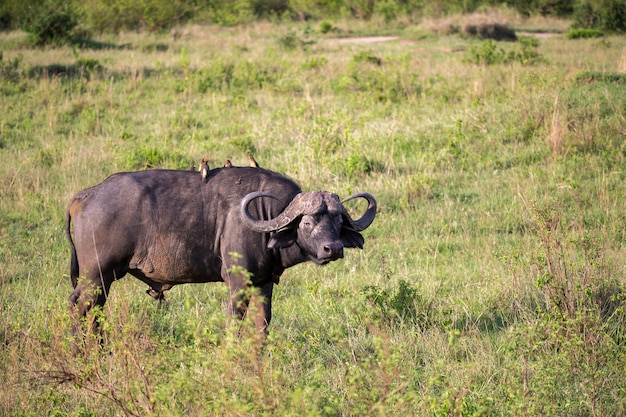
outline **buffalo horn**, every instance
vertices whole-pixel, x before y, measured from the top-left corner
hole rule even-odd
[[[368,207],[366,211],[362,217],[356,220],[353,220],[354,229],[357,231],[361,231],[365,229],[370,226],[374,219],[376,214],[377,208],[377,203],[373,195],[366,192],[360,192],[352,195],[342,200],[342,204],[343,203],[356,198],[365,198],[368,202]]]
[[[300,211],[295,208],[296,205],[293,200],[277,217],[269,220],[263,220],[255,219],[249,212],[248,207],[251,201],[263,197],[267,197],[279,200],[279,198],[270,193],[259,191],[247,194],[242,200],[240,204],[240,211],[242,219],[246,225],[246,226],[255,231],[265,233],[278,230],[286,226],[299,216]]]

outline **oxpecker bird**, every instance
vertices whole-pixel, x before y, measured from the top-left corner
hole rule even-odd
[[[231,159],[226,159],[224,166],[225,168],[230,167],[232,167],[233,166],[230,160]]]
[[[250,167],[259,168],[260,166],[254,158],[254,157],[251,153],[248,157],[250,161]]]
[[[208,161],[206,157],[204,157],[201,162],[200,165],[200,170],[203,181],[206,181],[208,176],[209,168]]]

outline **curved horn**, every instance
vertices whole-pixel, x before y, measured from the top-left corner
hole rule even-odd
[[[356,231],[361,231],[365,229],[370,226],[374,219],[377,211],[377,203],[373,195],[366,192],[360,192],[362,193],[357,193],[350,196],[341,201],[342,204],[350,200],[357,198],[365,198],[368,202],[368,207],[366,211],[361,218],[352,221]]]
[[[279,198],[268,192],[257,191],[247,194],[242,200],[240,204],[240,211],[241,217],[246,226],[257,232],[265,233],[275,231],[286,226],[294,220],[300,214],[293,203],[298,196],[298,194],[292,201],[277,217],[269,220],[263,220],[255,219],[249,212],[248,207],[251,201],[263,197],[267,197],[279,200]]]

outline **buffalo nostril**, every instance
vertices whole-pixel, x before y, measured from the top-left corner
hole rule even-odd
[[[321,258],[328,258],[337,259],[343,257],[343,243],[330,243],[323,246],[319,254],[317,255]]]

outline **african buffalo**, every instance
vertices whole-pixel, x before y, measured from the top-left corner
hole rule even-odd
[[[178,284],[223,281],[229,285],[232,297],[228,313],[244,317],[248,307],[240,295],[247,284],[241,277],[229,272],[233,266],[239,266],[251,273],[251,282],[265,299],[261,316],[255,324],[260,331],[265,330],[271,319],[271,302],[273,286],[286,268],[308,260],[322,265],[343,257],[344,247],[363,247],[364,239],[359,232],[367,228],[375,218],[377,206],[374,197],[367,193],[354,194],[343,201],[361,197],[368,201],[368,206],[362,218],[353,221],[337,195],[324,191],[303,192],[295,182],[277,173],[260,168],[241,167],[211,169],[204,180],[198,172],[175,170],[153,170],[113,174],[100,184],[78,192],[69,202],[66,214],[66,232],[71,248],[71,277],[74,290],[70,298],[71,311],[78,316],[84,316],[95,305],[104,306],[112,282],[129,273],[149,285],[148,294],[160,299],[165,291]]]

